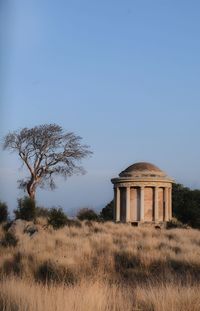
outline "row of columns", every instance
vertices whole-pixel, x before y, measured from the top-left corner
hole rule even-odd
[[[164,198],[163,202],[164,216],[164,221],[167,221],[172,218],[172,202],[171,191],[172,189],[168,187],[164,187]],[[115,209],[115,218],[117,222],[120,221],[120,187],[116,187],[115,190],[115,205],[114,203]],[[154,189],[154,200],[153,204],[154,212],[154,221],[158,221],[159,219],[159,214],[158,207],[159,209],[158,202],[158,189],[162,187],[155,186]],[[145,186],[140,186],[140,221],[144,221],[144,192]],[[130,188],[132,187],[126,187],[126,222],[130,222]]]

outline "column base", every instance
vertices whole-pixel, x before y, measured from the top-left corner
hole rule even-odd
[[[166,228],[167,226],[167,221],[128,221],[130,222],[115,221],[116,224],[125,224],[130,225],[134,227],[153,227],[157,228],[155,227]]]

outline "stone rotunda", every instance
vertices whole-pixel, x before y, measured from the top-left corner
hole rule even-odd
[[[172,186],[173,180],[164,172],[154,165],[150,163],[140,162],[132,165],[120,173],[118,178],[114,178],[111,180],[114,185],[114,217],[116,222],[129,222],[135,225],[142,223],[162,223],[168,221],[172,218]]]

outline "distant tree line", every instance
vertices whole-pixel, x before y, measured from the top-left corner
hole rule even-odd
[[[191,190],[190,188],[186,187],[185,187],[181,184],[173,184],[172,193],[172,200],[173,216],[183,223],[188,225],[194,228],[200,228],[200,190],[194,189],[196,190]]]
[[[193,190],[180,184],[173,184],[172,195],[173,217],[177,218],[177,220],[194,228],[200,228],[200,190]],[[29,221],[34,221],[38,217],[45,217],[48,219],[48,223],[56,229],[62,227],[66,225],[75,224],[73,220],[70,220],[64,212],[62,208],[56,208],[54,207],[50,209],[45,208],[36,206],[35,200],[27,196],[18,200],[18,206],[14,212],[15,216],[15,219],[21,219]],[[81,208],[77,214],[77,219],[80,221],[86,220],[89,221],[112,221],[113,219],[114,201],[112,200],[103,208],[99,214],[92,209],[88,208]],[[8,208],[5,202],[0,202],[0,223],[8,221],[9,216],[8,212]]]
[[[112,214],[113,209],[112,202],[105,207],[98,215],[93,209],[89,208],[81,208],[78,212],[76,216],[77,221],[69,218],[61,207],[54,207],[50,208],[40,207],[36,205],[36,201],[28,196],[24,196],[23,198],[18,199],[17,207],[14,211],[14,220],[19,219],[27,221],[35,221],[39,217],[45,217],[50,225],[55,229],[63,227],[66,225],[70,226],[73,225],[79,226],[81,224],[77,222],[80,221],[97,221],[101,222],[113,219]],[[9,222],[9,214],[7,204],[3,202],[0,202],[0,224],[3,223]]]

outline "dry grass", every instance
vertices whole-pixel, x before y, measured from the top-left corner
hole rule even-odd
[[[127,225],[108,223],[102,224],[94,223],[90,226],[83,224],[81,228],[68,227],[55,231],[51,229],[40,229],[38,234],[31,237],[21,232],[16,233],[19,240],[17,247],[0,247],[0,310],[9,311],[53,311],[74,310],[78,311],[103,310],[184,311],[200,311],[200,232],[192,229],[157,230],[148,228],[135,228]],[[1,237],[4,234],[0,228]]]

